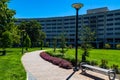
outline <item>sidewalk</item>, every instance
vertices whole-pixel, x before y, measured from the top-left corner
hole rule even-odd
[[[73,70],[72,69],[68,70],[60,68],[59,67],[52,64],[44,60],[39,56],[40,52],[43,52],[41,51],[35,51],[33,52],[27,53],[23,55],[22,60],[22,62],[26,71],[28,75],[28,80],[109,80],[108,77],[108,76],[94,72],[91,71],[87,71],[87,74],[83,75],[82,73],[81,75],[81,70],[77,71],[78,72],[73,72]]]

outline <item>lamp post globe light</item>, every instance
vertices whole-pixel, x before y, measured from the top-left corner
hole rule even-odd
[[[77,59],[78,55],[78,12],[81,7],[83,7],[83,4],[81,3],[75,3],[71,5],[73,6],[72,7],[76,9],[76,32],[75,45],[75,66],[74,71],[78,71],[77,62],[78,64],[78,57]]]

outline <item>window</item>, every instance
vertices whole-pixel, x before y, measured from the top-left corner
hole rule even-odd
[[[120,18],[115,18],[115,20],[120,20]]]
[[[105,29],[98,29],[98,31],[103,31]]]
[[[63,24],[68,25],[70,23],[65,23]]]
[[[98,18],[104,17],[104,15],[98,15]]]
[[[98,24],[97,26],[99,27],[100,26],[104,26],[104,24]]]
[[[108,18],[110,16],[113,16],[113,14],[107,14]]]
[[[51,21],[57,21],[55,19]]]
[[[84,23],[90,23],[88,21],[84,21]]]
[[[103,22],[105,20],[98,20],[98,22]]]
[[[91,16],[90,18],[92,19],[96,19],[96,16]]]
[[[120,12],[114,14],[117,15],[115,16],[120,15]]]
[[[57,23],[57,25],[62,25],[62,23]]]
[[[70,18],[70,20],[75,20],[75,18]]]
[[[64,21],[69,21],[69,19],[64,19]]]
[[[108,23],[107,26],[112,26],[114,24],[112,23]]]
[[[107,21],[113,21],[113,18],[109,18],[111,19],[107,19]]]
[[[107,33],[107,35],[113,35],[113,33]]]
[[[84,17],[84,19],[89,19],[89,17]]]
[[[108,31],[113,30],[113,28],[107,28]]]
[[[98,35],[103,35],[103,33],[98,33]]]
[[[58,19],[57,21],[62,21],[62,19]]]
[[[116,30],[120,30],[120,27],[116,28],[114,29]]]
[[[114,24],[116,25],[120,25],[120,22],[116,23]]]
[[[70,22],[70,24],[75,24],[75,22]]]
[[[116,32],[115,35],[120,35],[120,32]]]

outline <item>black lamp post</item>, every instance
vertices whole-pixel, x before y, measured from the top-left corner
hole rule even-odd
[[[76,3],[72,4],[72,7],[76,9],[76,33],[75,46],[76,44],[75,53],[75,63],[76,61],[74,71],[78,71],[77,65],[78,61],[77,63],[78,59],[77,57],[78,55],[78,12],[81,7],[83,7],[83,4],[81,3]]]

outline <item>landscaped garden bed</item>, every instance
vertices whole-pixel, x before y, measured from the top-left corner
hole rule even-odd
[[[43,53],[40,53],[40,56],[47,61],[48,61],[54,64],[54,65],[58,65],[60,67],[67,69],[72,69],[72,65],[71,62],[68,61],[63,59],[51,56],[45,52],[41,52]]]

